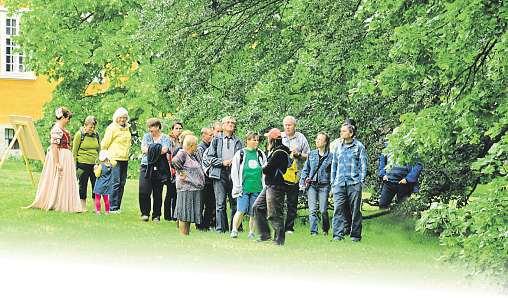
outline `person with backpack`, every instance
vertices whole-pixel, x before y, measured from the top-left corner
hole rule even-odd
[[[233,217],[236,212],[236,201],[232,196],[231,165],[235,153],[243,148],[242,142],[234,135],[236,123],[236,121],[232,116],[227,116],[222,119],[223,128],[223,132],[218,135],[213,139],[211,144],[207,151],[205,158],[204,164],[207,165],[209,177],[213,180],[213,185],[216,202],[216,231],[225,233],[230,230],[228,226],[231,226]],[[231,213],[231,223],[228,225],[228,221],[226,209],[227,198],[229,198]]]
[[[94,166],[98,157],[100,149],[100,142],[99,135],[95,130],[97,123],[95,116],[87,116],[84,121],[83,126],[74,134],[72,150],[74,159],[76,162],[76,172],[79,183],[79,193],[83,210],[86,211],[87,186],[89,181],[90,181],[92,193],[91,197],[94,199],[94,195],[93,190],[95,185],[96,179],[94,172]]]
[[[362,191],[367,175],[367,153],[364,145],[356,139],[356,127],[348,122],[342,124],[340,135],[341,142],[337,145],[333,154],[331,173],[331,185],[333,194],[334,206],[334,213],[332,222],[333,228],[333,241],[342,241],[346,235],[350,236],[352,241],[357,242],[361,240],[362,226],[361,201]],[[350,218],[346,206],[348,206],[351,214]]]
[[[266,155],[258,148],[259,140],[259,134],[250,132],[246,136],[246,147],[236,152],[232,160],[231,175],[231,179],[233,184],[232,195],[237,201],[237,210],[233,218],[233,222],[231,230],[231,238],[238,238],[238,229],[242,221],[244,214],[250,215],[249,224],[249,230],[248,239],[254,239],[254,223],[252,207],[254,202],[263,188],[263,179],[262,168],[266,162]]]
[[[131,145],[131,135],[128,112],[125,108],[121,107],[114,112],[112,119],[112,123],[107,127],[101,142],[101,150],[107,150],[110,158],[116,162],[116,166],[112,169],[113,179],[113,187],[110,199],[110,214],[117,214],[121,212],[120,208],[124,192],[124,189],[127,178],[129,156],[129,152]]]
[[[309,214],[310,232],[312,237],[318,235],[318,218],[317,214],[318,210],[321,215],[322,221],[322,230],[324,235],[327,236],[330,227],[328,211],[328,198],[330,190],[330,176],[332,159],[332,155],[329,151],[329,146],[330,140],[328,134],[321,132],[317,134],[315,142],[317,148],[309,153],[308,158],[303,167],[300,180],[300,188],[306,190],[308,201]]]
[[[299,187],[299,171],[301,171],[310,151],[310,147],[306,138],[302,133],[296,131],[296,127],[297,123],[295,118],[292,116],[286,116],[283,120],[284,131],[282,134],[282,143],[289,148],[291,153],[290,156],[292,163],[286,172],[285,176],[285,180],[288,185],[286,192],[286,198],[287,212],[286,216],[285,229],[288,234],[294,233],[294,224],[297,214]]]
[[[147,125],[149,132],[144,135],[141,145],[141,150],[143,154],[141,161],[139,180],[139,203],[142,221],[148,221],[150,217],[150,213],[152,205],[151,201],[153,200],[153,208],[151,216],[153,222],[160,222],[162,202],[162,194],[163,186],[170,177],[170,170],[168,161],[165,154],[171,149],[171,142],[168,136],[161,133],[162,126],[160,120],[156,118],[151,118],[147,120]]]
[[[253,205],[254,217],[257,231],[259,232],[259,242],[267,241],[271,239],[270,230],[268,223],[269,220],[275,233],[274,236],[274,241],[276,245],[284,245],[285,241],[284,208],[284,200],[288,185],[283,177],[292,162],[289,148],[284,145],[283,146],[281,132],[278,128],[273,128],[265,135],[268,139],[268,154],[267,161],[262,171],[265,176],[265,186]]]

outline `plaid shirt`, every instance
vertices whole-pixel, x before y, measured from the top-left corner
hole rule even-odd
[[[331,176],[331,185],[334,187],[340,185],[353,185],[359,183],[364,184],[367,173],[367,156],[365,146],[359,141],[353,138],[353,142],[349,144],[341,143],[337,145],[333,153]]]

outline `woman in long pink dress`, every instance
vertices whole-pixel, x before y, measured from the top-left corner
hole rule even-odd
[[[70,146],[72,140],[69,132],[65,128],[73,115],[66,107],[60,107],[54,112],[57,120],[51,131],[51,144],[46,155],[45,161],[34,202],[28,208],[38,208],[46,210],[53,210],[65,212],[81,212],[83,211],[80,199],[77,181],[76,180],[76,172],[75,163]]]

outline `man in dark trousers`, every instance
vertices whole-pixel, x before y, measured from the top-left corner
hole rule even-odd
[[[201,224],[198,225],[198,229],[203,230],[207,230],[212,227],[215,227],[215,196],[213,190],[213,181],[205,174],[205,185],[202,192],[202,219]],[[201,129],[201,142],[198,146],[197,153],[202,159],[205,152],[209,147],[212,140],[214,136],[212,128],[206,127]]]
[[[229,227],[232,226],[232,221],[233,217],[236,212],[236,201],[232,196],[231,163],[235,153],[243,148],[242,142],[234,135],[236,124],[236,120],[230,116],[222,118],[222,126],[223,132],[217,135],[212,141],[205,157],[204,163],[209,164],[209,176],[212,180],[216,203],[216,231],[225,233],[229,231]],[[227,210],[226,204],[229,197],[231,213],[231,221],[228,225]]]
[[[256,200],[253,205],[254,215],[257,230],[260,235],[259,241],[267,241],[271,239],[268,221],[270,221],[275,233],[274,242],[278,245],[284,245],[285,241],[284,199],[288,186],[284,180],[283,176],[291,163],[290,157],[291,151],[282,142],[282,138],[280,130],[276,128],[272,128],[266,135],[268,139],[268,153],[267,163],[263,169],[263,173],[265,176],[265,187]]]
[[[418,192],[418,179],[423,167],[419,162],[413,165],[408,165],[402,166],[394,165],[389,168],[387,167],[389,156],[381,154],[379,158],[379,164],[378,175],[383,183],[380,199],[379,206],[380,209],[388,209],[390,206],[394,197],[397,196],[397,204],[402,202],[413,193]]]

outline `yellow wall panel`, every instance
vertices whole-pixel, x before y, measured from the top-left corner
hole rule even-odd
[[[35,119],[40,119],[42,116],[42,111],[43,105],[51,99],[53,89],[56,87],[56,83],[50,83],[43,77],[39,77],[35,80],[0,79],[0,123],[7,123],[8,121],[7,116],[12,114],[32,116]]]

